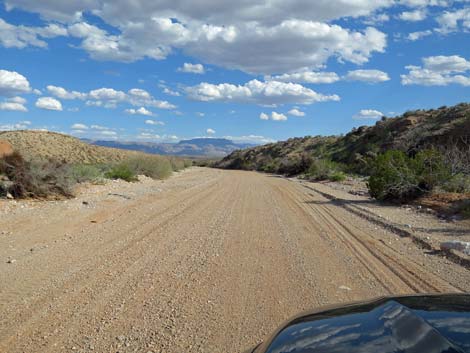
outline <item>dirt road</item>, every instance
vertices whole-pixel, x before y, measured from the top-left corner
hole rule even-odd
[[[469,271],[438,256],[427,254],[407,239],[401,238],[358,217],[331,202],[313,189],[285,179],[255,173],[192,168],[164,182],[149,182],[119,187],[99,186],[71,201],[16,208],[0,216],[0,352],[240,352],[257,343],[289,316],[320,305],[361,299],[392,293],[469,291],[470,287]]]

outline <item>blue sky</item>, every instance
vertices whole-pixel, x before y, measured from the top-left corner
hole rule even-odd
[[[429,108],[469,101],[470,85],[470,1],[430,0],[354,0],[284,1],[163,0],[151,2],[142,0],[75,0],[60,2],[49,0],[11,0],[0,4],[0,129],[46,129],[88,138],[165,142],[200,136],[229,137],[237,141],[261,143],[297,136],[343,134],[355,126],[372,124],[383,115],[393,116],[412,109]]]

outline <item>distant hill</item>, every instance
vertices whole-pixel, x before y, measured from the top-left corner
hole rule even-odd
[[[71,136],[53,132],[49,132],[28,130],[21,130],[17,131],[6,131],[0,132],[0,140],[5,140],[11,143],[15,149],[27,158],[49,158],[70,163],[102,163],[119,162],[131,156],[141,154],[141,152],[136,152],[90,145],[77,138]]]
[[[366,157],[375,155],[389,149],[397,149],[412,154],[416,151],[431,146],[440,146],[452,140],[457,142],[463,138],[470,140],[470,104],[463,103],[452,107],[442,107],[438,109],[409,111],[401,116],[390,118],[384,117],[373,126],[363,126],[354,129],[344,136],[322,136],[294,138],[279,142],[233,152],[216,164],[217,167],[235,169],[258,170],[262,171],[277,172],[282,169],[281,165],[302,164],[302,159],[309,158],[324,158],[351,166],[355,166],[356,170],[360,171],[361,163]]]
[[[221,157],[225,156],[235,150],[256,146],[252,144],[239,144],[227,139],[219,138],[194,138],[196,139],[182,140],[177,143],[164,143],[142,142],[105,141],[101,140],[95,140],[83,139],[83,141],[93,145],[138,151],[155,154],[181,156]]]

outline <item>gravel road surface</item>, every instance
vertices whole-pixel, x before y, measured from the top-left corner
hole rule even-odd
[[[56,202],[0,204],[5,209],[0,218],[0,352],[11,352],[242,352],[259,342],[283,321],[298,312],[322,305],[363,299],[389,294],[424,292],[457,292],[470,290],[470,275],[468,270],[443,258],[419,248],[413,243],[350,213],[321,195],[297,182],[258,173],[191,168],[163,182],[147,180],[133,185],[122,182],[90,187],[73,200]]]

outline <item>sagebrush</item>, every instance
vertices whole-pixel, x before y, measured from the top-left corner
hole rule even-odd
[[[15,152],[11,155],[0,158],[0,174],[5,174],[10,183],[5,191],[9,192],[13,197],[18,198],[30,197],[35,198],[60,197],[73,197],[72,189],[73,183],[69,175],[69,167],[66,163],[49,160],[25,160],[19,152]]]
[[[144,175],[151,178],[156,179],[164,179],[168,177],[172,174],[173,169],[172,164],[169,159],[164,157],[149,155],[145,155],[127,159],[127,160],[121,163],[121,165],[126,166],[130,170],[136,175]],[[184,164],[181,160],[181,164],[177,165],[184,169]]]
[[[435,149],[421,151],[414,156],[410,157],[404,152],[396,150],[390,150],[378,156],[373,163],[371,175],[368,182],[369,191],[372,197],[381,200],[385,200],[403,202],[411,200],[433,190],[436,186],[441,185],[449,179],[449,173],[448,166],[445,165],[442,155]]]

